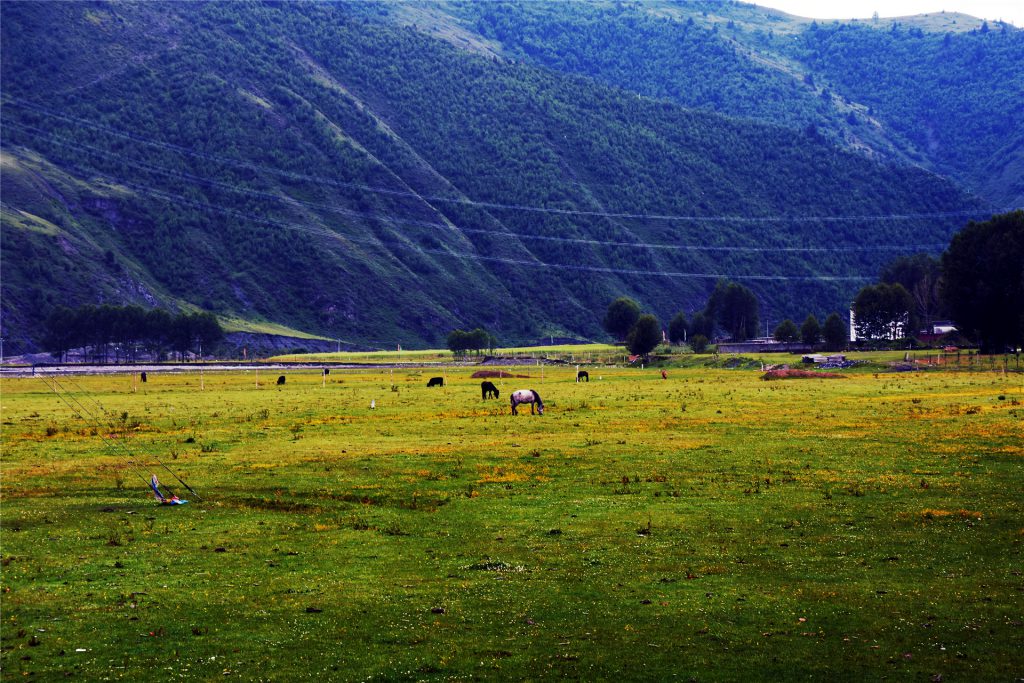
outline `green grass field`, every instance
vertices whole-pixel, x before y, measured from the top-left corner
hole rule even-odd
[[[114,430],[81,419],[39,379],[4,379],[2,389],[2,662],[4,679],[160,680],[409,680],[574,678],[584,680],[1012,680],[1024,674],[1024,391],[1021,374],[992,372],[862,373],[835,380],[762,381],[758,371],[698,368],[657,371],[590,366],[591,383],[575,384],[573,367],[512,368],[531,378],[496,380],[503,398],[484,402],[472,368],[448,368],[446,388],[425,387],[434,370],[288,371],[280,388],[249,372],[190,374],[151,373],[145,385],[124,374],[61,380],[90,413],[109,412]],[[542,393],[545,416],[509,415],[508,392],[528,386]],[[151,472],[190,504],[159,507],[145,486]],[[156,460],[186,480],[202,498],[189,494]]]
[[[275,362],[333,363],[377,363],[400,364],[431,363],[452,363],[454,359],[451,351],[444,349],[429,349],[423,350],[342,352],[330,353],[284,354],[268,359]],[[621,345],[601,344],[580,344],[574,345],[536,346],[526,347],[506,347],[493,350],[493,355],[516,359],[540,359],[548,357],[555,357],[570,362],[590,363],[595,362],[620,362],[630,354]],[[479,362],[480,356],[470,354],[465,357],[469,362]]]

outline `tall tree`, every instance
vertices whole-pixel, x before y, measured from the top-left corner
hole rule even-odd
[[[65,306],[59,306],[51,312],[45,323],[45,335],[42,342],[44,348],[57,356],[59,361],[63,362],[65,356],[76,340],[75,327],[76,312]]]
[[[800,337],[800,332],[795,323],[791,319],[786,319],[779,324],[775,329],[773,333],[773,337],[776,341],[785,343],[797,341]]]
[[[821,338],[821,327],[817,319],[813,314],[809,314],[803,323],[800,330],[801,341],[805,344],[813,345],[818,343]]]
[[[640,307],[635,301],[627,297],[621,297],[610,303],[603,321],[603,328],[619,340],[624,340],[640,316]]]
[[[171,340],[172,348],[184,357],[187,352],[194,351],[201,355],[211,351],[216,344],[223,339],[223,331],[214,315],[210,313],[203,312],[190,314],[181,314],[175,317],[172,325]]]
[[[846,347],[849,340],[849,336],[846,324],[842,318],[838,313],[834,312],[828,315],[823,325],[822,334],[826,348],[831,351],[841,350]]]
[[[693,315],[690,325],[689,334],[691,338],[696,335],[701,335],[705,337],[705,341],[713,337],[714,327],[714,322],[704,311],[699,311]]]
[[[492,335],[482,328],[478,327],[468,333],[470,343],[469,348],[473,349],[479,355],[484,349],[492,349],[496,343],[496,339]]]
[[[159,359],[170,345],[173,326],[173,316],[164,309],[150,309],[146,315],[143,337],[149,350],[153,357]]]
[[[996,216],[985,222],[971,222],[954,236],[942,259],[942,296],[961,333],[977,336],[983,352],[997,352],[1024,344],[1024,209]]]
[[[756,297],[750,289],[737,283],[720,280],[708,300],[705,313],[720,328],[735,341],[742,341],[756,336],[759,324],[759,305]]]
[[[632,354],[645,356],[655,349],[662,339],[661,326],[655,315],[645,314],[639,317],[634,325],[628,333],[626,343],[629,350]]]
[[[207,352],[212,352],[214,347],[223,340],[224,336],[223,330],[214,314],[207,312],[200,312],[192,315],[193,326],[195,343],[198,345],[197,349],[201,354],[204,350]]]
[[[912,295],[915,305],[916,318],[927,324],[944,315],[940,289],[942,267],[940,260],[927,254],[920,254],[900,257],[889,263],[881,270],[880,281],[889,284],[900,284]]]
[[[675,344],[680,343],[686,340],[689,329],[686,317],[683,312],[679,312],[670,321],[668,329],[668,336],[670,341]]]
[[[912,336],[917,329],[917,320],[913,298],[907,290],[899,283],[893,284],[879,283],[863,287],[856,297],[853,306],[855,317],[855,326],[858,336],[873,339],[894,339]]]
[[[121,353],[125,359],[134,359],[137,351],[136,346],[145,336],[147,311],[140,306],[134,305],[119,307],[118,314],[115,319],[114,329],[115,353],[119,361]]]
[[[448,348],[455,356],[459,356],[465,353],[470,347],[470,333],[460,329],[455,329],[448,334],[446,342]]]
[[[120,313],[118,307],[108,304],[104,304],[93,309],[91,313],[91,324],[92,340],[94,348],[102,362],[108,361],[110,346],[115,338],[115,331]]]

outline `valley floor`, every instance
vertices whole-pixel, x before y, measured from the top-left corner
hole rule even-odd
[[[543,679],[702,680],[1008,680],[1024,672],[1024,582],[1022,562],[1024,384],[1019,372],[858,372],[840,380],[763,381],[759,370],[704,368],[657,370],[594,365],[588,383],[575,383],[575,365],[521,370],[530,377],[494,379],[501,399],[484,401],[473,368],[447,368],[445,387],[426,387],[435,368],[288,369],[286,385],[254,382],[253,372],[156,373],[143,385],[125,374],[63,375],[64,401],[38,378],[3,377],[2,546],[0,657],[5,675],[40,679],[355,680]],[[507,396],[519,388],[533,388],[544,398],[544,416],[510,415]],[[148,489],[151,475],[189,504],[161,507]]]

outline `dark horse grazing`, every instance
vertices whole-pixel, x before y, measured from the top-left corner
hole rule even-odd
[[[589,375],[587,371],[582,371],[578,371],[576,381],[579,382],[585,381],[589,382]]]
[[[444,387],[444,382],[443,377],[432,377],[428,382],[427,387],[440,386]]]
[[[536,403],[538,414],[543,415],[544,410],[543,403],[539,394],[533,390],[518,390],[511,394],[511,410],[513,415],[518,414],[517,409],[518,404],[529,403],[531,408],[531,414],[534,414],[534,404]]]
[[[481,383],[482,397],[485,400],[491,396],[496,399],[499,398],[499,391],[493,383],[489,381],[485,381]]]

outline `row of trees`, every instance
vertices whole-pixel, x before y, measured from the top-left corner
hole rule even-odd
[[[677,313],[670,321],[667,332],[668,341],[675,344],[688,342],[695,352],[702,353],[719,331],[735,341],[744,341],[755,336],[759,328],[759,311],[757,298],[751,290],[735,282],[719,281],[702,311],[696,312],[689,320],[684,312]],[[624,342],[633,354],[644,355],[653,350],[662,339],[661,327],[654,315],[642,315],[638,303],[626,297],[622,297],[609,304],[603,323],[605,330]],[[813,314],[809,315],[799,328],[792,320],[785,320],[775,329],[774,338],[781,342],[801,342],[812,345],[823,343],[828,350],[842,349],[849,340],[844,319],[833,311],[821,325]]]
[[[1018,210],[981,222],[971,222],[954,236],[940,260],[923,254],[897,259],[882,270],[879,283],[866,286],[856,296],[853,306],[857,334],[868,339],[898,339],[914,336],[923,324],[927,326],[938,317],[950,317],[962,335],[979,342],[983,353],[999,352],[1024,345],[1024,210]]]
[[[790,319],[786,319],[776,327],[772,336],[775,341],[787,343],[800,342],[810,345],[823,344],[827,350],[839,350],[845,347],[849,339],[846,324],[841,316],[834,311],[826,317],[825,321],[822,325],[813,314],[809,314],[801,326],[797,327],[796,323]]]
[[[457,356],[466,355],[470,350],[479,355],[485,350],[492,351],[497,345],[497,338],[482,328],[477,328],[471,331],[457,329],[450,332],[447,338],[447,347]]]
[[[896,340],[915,336],[923,323],[929,325],[939,317],[950,316],[961,333],[979,342],[983,353],[1001,352],[1024,345],[1024,210],[1018,210],[981,222],[971,222],[953,238],[940,260],[925,254],[897,258],[882,269],[879,282],[862,288],[853,302],[854,324],[859,338]],[[719,332],[737,342],[753,338],[759,329],[757,298],[751,290],[738,283],[719,280],[704,308],[689,319],[680,311],[668,324],[668,339],[675,344],[686,341],[699,353]],[[602,325],[617,339],[624,340],[632,353],[643,355],[653,350],[660,340],[660,326],[654,316],[641,314],[638,303],[624,296],[609,305]],[[828,350],[842,349],[849,340],[845,320],[833,311],[821,325],[812,313],[800,326],[788,318],[775,328],[773,338],[781,342],[823,343]]]
[[[163,309],[146,309],[139,306],[86,305],[73,309],[62,306],[54,310],[45,322],[44,347],[63,361],[70,349],[83,348],[87,361],[104,362],[135,361],[141,351],[158,360],[171,351],[183,358],[189,353],[211,352],[224,337],[224,333],[215,315],[205,312],[172,314]]]
[[[759,324],[759,308],[757,298],[751,290],[737,283],[721,280],[716,285],[703,310],[694,314],[692,320],[687,320],[685,313],[679,312],[669,324],[668,337],[674,343],[689,341],[694,350],[699,352],[703,350],[718,330],[738,341],[746,340],[756,335]],[[603,321],[604,328],[617,339],[624,340],[632,353],[639,355],[645,355],[655,348],[662,339],[661,326],[656,317],[650,314],[642,315],[638,303],[627,297],[621,297],[610,304]]]

